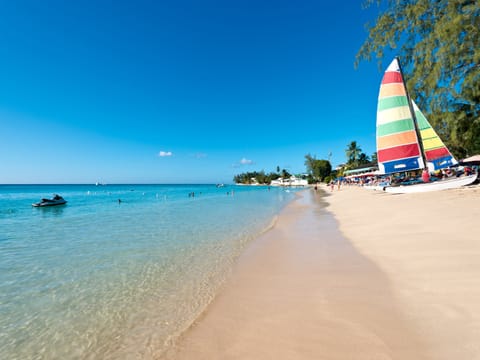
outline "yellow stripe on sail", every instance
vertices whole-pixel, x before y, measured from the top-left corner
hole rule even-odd
[[[440,138],[436,137],[431,139],[423,140],[423,146],[425,150],[429,150],[443,147],[444,145]]]
[[[377,112],[377,125],[380,125],[389,123],[395,121],[411,118],[411,114],[408,106],[404,106],[400,107],[396,107],[391,109],[384,110]]]
[[[396,96],[406,96],[405,90],[403,84],[399,83],[392,83],[388,84],[385,84],[380,87],[379,99],[387,97]]]
[[[381,149],[390,148],[407,144],[416,143],[417,139],[415,131],[408,131],[404,132],[381,137],[378,137],[377,142],[377,149]]]
[[[423,129],[420,131],[422,139],[426,139],[438,137],[438,136],[434,130],[432,129],[434,128],[428,127],[430,128]]]

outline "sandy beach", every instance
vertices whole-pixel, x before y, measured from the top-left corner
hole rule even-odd
[[[252,243],[241,257],[231,278],[203,315],[177,342],[176,346],[165,357],[171,359],[480,359],[480,248],[476,221],[479,217],[480,187],[412,195],[391,195],[350,186],[331,192],[324,187],[326,193],[307,190],[280,214],[274,228]]]
[[[480,235],[478,227],[480,216],[480,185],[451,190],[419,194],[393,195],[367,191],[354,187],[330,194],[328,210],[334,213],[339,222],[341,231],[361,253],[375,263],[386,276],[402,314],[418,335],[425,350],[424,355],[429,359],[480,359]]]

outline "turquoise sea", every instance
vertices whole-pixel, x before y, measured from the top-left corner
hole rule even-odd
[[[188,327],[212,299],[231,270],[233,263],[247,243],[270,227],[279,212],[296,194],[281,188],[201,185],[0,185],[0,359],[147,359],[159,356],[184,329]],[[34,208],[30,204],[59,193],[68,201],[67,205],[48,208]]]

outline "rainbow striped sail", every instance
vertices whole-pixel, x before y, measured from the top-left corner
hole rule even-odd
[[[405,171],[420,169],[424,168],[424,164],[415,127],[414,119],[410,110],[409,102],[399,64],[397,59],[394,59],[387,69],[381,83],[378,101],[377,116],[377,157],[380,172],[386,174]]]
[[[448,167],[458,163],[456,159],[452,155],[448,149],[434,130],[424,115],[412,99],[412,103],[417,123],[419,129],[426,161],[429,169],[432,170],[436,170]]]
[[[421,169],[427,165],[430,171],[439,169],[454,165],[458,163],[414,102],[410,105],[399,63],[396,57],[387,69],[382,80],[378,101],[377,116],[377,155],[380,172],[386,174],[397,172]],[[419,146],[419,135],[423,145]],[[421,152],[423,147],[423,155]]]

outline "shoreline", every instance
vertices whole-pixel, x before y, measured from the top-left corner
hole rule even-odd
[[[91,186],[65,186],[60,193],[69,202],[67,207],[33,209],[31,204],[55,189],[43,186],[4,188],[0,195],[3,207],[0,211],[0,252],[3,261],[1,301],[4,305],[0,324],[5,330],[0,337],[0,351],[4,358],[34,358],[38,353],[47,358],[67,358],[74,353],[76,357],[109,359],[134,358],[150,359],[158,357],[171,343],[204,309],[215,295],[246,245],[271,226],[274,216],[294,198],[294,194],[272,189],[235,188],[235,197],[231,189],[219,189],[214,186],[120,186],[107,191],[94,191]],[[193,199],[187,195],[193,191],[199,195]]]
[[[406,317],[387,276],[376,264],[359,252],[340,231],[341,226],[330,212],[325,209],[327,196],[308,188],[281,212],[274,227],[250,244],[240,258],[231,277],[207,309],[178,340],[175,346],[162,357],[166,359],[246,359],[259,358],[290,359],[294,358],[309,359],[332,359],[411,358],[420,359],[427,358],[423,340],[411,320]]]

